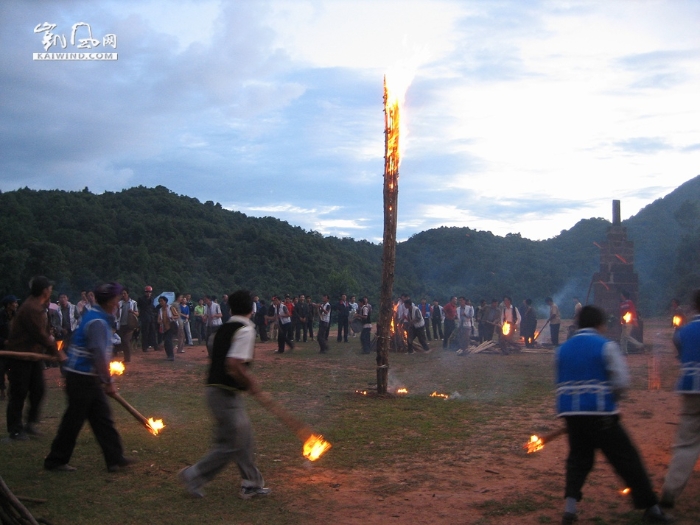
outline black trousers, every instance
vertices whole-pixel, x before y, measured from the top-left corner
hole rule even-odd
[[[156,324],[155,320],[151,320],[143,319],[141,323],[141,336],[142,350],[146,351],[149,346],[153,347],[154,349],[157,348],[156,328]]]
[[[339,316],[338,321],[338,329],[337,342],[341,342],[343,339],[346,343],[348,341],[349,319],[347,316],[343,317]]]
[[[61,421],[57,434],[52,443],[50,453],[45,459],[44,464],[46,468],[54,468],[68,463],[72,455],[78,436],[85,421],[89,422],[95,437],[102,450],[105,461],[108,467],[122,463],[124,459],[122,443],[113,421],[109,404],[101,382],[97,377],[67,372],[66,377],[66,393],[68,400],[68,406]]]
[[[444,324],[444,330],[443,349],[448,348],[448,341],[451,335],[454,330],[456,325],[455,320],[445,319]]]
[[[365,328],[363,327],[360,337],[361,342],[362,346],[362,353],[367,354],[371,353],[371,327]]]
[[[432,317],[432,323],[433,333],[435,337],[436,340],[443,339],[442,320],[438,317]],[[438,336],[439,333],[439,338]]]
[[[262,322],[257,324],[258,332],[261,342],[263,342],[268,341],[269,337],[268,337],[265,323],[264,321]]]
[[[552,345],[557,346],[559,345],[559,338],[560,324],[550,324],[550,334]]]
[[[328,339],[330,327],[328,322],[320,321],[319,326],[317,333],[317,340],[321,353],[328,353]]]
[[[308,317],[306,323],[307,329],[308,327],[309,338],[313,340],[314,336],[313,327],[313,319],[312,317]]]
[[[28,361],[11,359],[7,361],[9,368],[8,372],[9,386],[7,410],[7,429],[10,434],[22,432],[24,428],[22,421],[25,398],[29,397],[29,408],[27,418],[27,423],[32,424],[38,422],[41,402],[44,396],[45,389],[43,373],[44,362],[40,361]]]
[[[307,325],[306,321],[298,320],[295,324],[295,341],[299,342],[303,332],[303,342],[307,342]]]
[[[595,452],[599,448],[616,472],[631,490],[631,494],[635,508],[646,509],[658,503],[658,499],[653,491],[646,471],[636,448],[619,422],[619,415],[611,416],[575,416],[565,417],[570,450],[566,463],[566,480],[565,497],[573,497],[579,502],[582,497],[582,487],[594,464]]]
[[[291,322],[284,324],[280,323],[278,329],[278,352],[283,353],[285,349],[285,344],[289,345],[290,349],[294,349],[293,334],[293,327]]]

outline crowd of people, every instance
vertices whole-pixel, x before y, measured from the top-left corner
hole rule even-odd
[[[206,398],[217,425],[211,450],[201,460],[177,474],[190,496],[204,497],[203,487],[230,461],[237,463],[243,479],[239,496],[246,499],[271,493],[255,464],[250,423],[240,396],[245,391],[265,402],[269,402],[247,367],[253,361],[256,340],[278,339],[277,354],[315,337],[321,353],[327,353],[331,314],[337,315],[337,343],[346,343],[359,332],[363,354],[371,351],[372,308],[366,295],[357,302],[343,294],[332,304],[327,294],[316,304],[310,296],[273,296],[269,304],[244,289],[218,299],[208,294],[194,304],[188,294],[160,294],[155,301],[150,285],[136,301],[119,283],[107,283],[83,294],[74,306],[62,292],[52,304],[53,283],[41,275],[31,280],[29,296],[20,305],[16,296],[9,295],[1,300],[0,331],[2,398],[5,394],[4,375],[8,374],[7,430],[11,441],[24,441],[40,434],[37,427],[44,390],[43,371],[47,357],[62,364],[68,404],[43,466],[49,471],[76,471],[69,463],[82,425],[88,421],[100,446],[109,472],[117,471],[133,463],[125,454],[106,397],[116,392],[107,366],[113,353],[123,352],[125,362],[131,359],[131,346],[138,329],[143,353],[163,347],[168,361],[194,341],[206,342],[210,360]],[[570,450],[566,465],[565,509],[561,523],[575,523],[582,487],[593,466],[595,450],[599,448],[631,489],[634,506],[645,510],[644,521],[666,523],[673,521],[660,507],[674,507],[700,455],[700,314],[689,321],[677,300],[673,305],[674,340],[682,366],[678,390],[683,397],[683,410],[674,452],[659,500],[654,493],[642,460],[619,420],[618,397],[630,385],[629,374],[624,358],[629,346],[643,347],[631,334],[639,315],[629,293],[622,291],[620,299],[621,345],[604,337],[609,318],[600,308],[574,300],[574,323],[565,343],[559,346],[561,312],[551,297],[546,297],[551,344],[555,349],[557,414],[565,420]],[[438,300],[414,302],[405,294],[395,301],[393,325],[404,335],[410,353],[416,338],[424,352],[432,351],[427,341],[442,340],[442,349],[467,349],[471,343],[492,341],[496,335],[505,354],[521,337],[526,347],[534,344],[539,334],[532,300],[526,298],[518,309],[509,295],[473,306],[467,297],[452,297],[443,307]],[[693,307],[700,313],[700,291],[695,291]],[[29,409],[24,416],[24,404],[28,400]]]

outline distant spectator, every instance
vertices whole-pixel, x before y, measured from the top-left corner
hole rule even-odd
[[[0,303],[0,350],[5,350],[7,341],[9,337],[10,324],[18,308],[18,299],[13,295],[9,295],[4,297]],[[7,373],[7,361],[5,357],[0,357],[0,400],[6,399],[6,386],[5,377]]]
[[[139,312],[137,302],[130,298],[128,288],[123,288],[118,305],[116,320],[117,324],[117,332],[121,341],[114,349],[114,355],[118,355],[121,351],[124,356],[124,362],[131,362],[131,344],[132,336],[138,325]]]
[[[167,361],[174,361],[173,343],[173,339],[177,331],[177,321],[179,317],[179,311],[175,305],[168,305],[168,301],[167,297],[161,295],[158,299],[159,304],[158,323],[160,332],[163,336],[163,341]]]
[[[156,327],[156,320],[157,314],[155,306],[153,302],[152,293],[153,290],[151,286],[144,287],[144,295],[137,300],[137,306],[139,313],[142,351],[146,352],[150,350],[154,350],[157,346]]]

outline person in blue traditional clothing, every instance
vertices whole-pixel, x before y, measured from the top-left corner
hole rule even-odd
[[[563,525],[572,524],[577,520],[576,505],[582,498],[582,487],[594,464],[596,449],[600,449],[613,468],[631,490],[631,497],[635,508],[646,509],[643,518],[646,522],[661,523],[670,523],[673,519],[662,511],[636,448],[621,425],[617,400],[630,383],[628,368],[617,343],[603,337],[606,326],[606,313],[596,306],[584,306],[579,317],[579,329],[574,336],[559,347],[555,359],[555,369],[557,381],[556,398],[558,416],[565,418],[569,444],[569,453],[566,463],[565,496],[565,510],[562,520]]]
[[[119,434],[115,427],[106,395],[117,393],[110,374],[109,364],[112,353],[112,327],[115,322],[113,315],[120,299],[123,288],[117,282],[100,285],[94,292],[96,304],[92,309],[85,312],[78,328],[73,334],[64,365],[68,406],[60,423],[57,434],[52,443],[50,452],[43,462],[45,470],[71,472],[77,469],[69,464],[78,436],[85,420],[89,422],[95,437],[101,448],[109,472],[116,472],[134,462],[123,455],[123,448]]]
[[[675,331],[673,338],[674,343],[678,351],[681,364],[681,374],[676,390],[681,396],[681,415],[672,457],[662,490],[661,505],[667,508],[672,508],[683,490],[691,475],[700,454],[700,290],[695,290],[693,296],[693,304],[696,314],[689,323]]]

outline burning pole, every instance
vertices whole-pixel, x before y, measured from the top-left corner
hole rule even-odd
[[[377,394],[386,394],[388,383],[388,355],[391,343],[391,336],[390,329],[393,316],[393,290],[395,263],[398,191],[399,163],[400,159],[399,144],[399,128],[400,120],[399,93],[395,91],[396,86],[389,87],[386,74],[384,80],[385,144],[384,184],[383,188],[384,218],[382,273],[379,319],[377,327]]]

